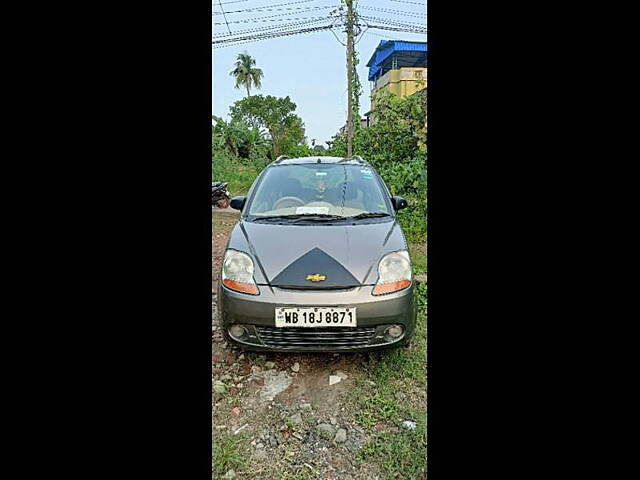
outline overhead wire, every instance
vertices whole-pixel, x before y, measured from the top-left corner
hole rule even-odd
[[[424,6],[426,7],[426,3],[420,3],[407,1],[399,0],[391,0],[389,1],[400,3],[417,5]]]
[[[227,21],[225,13],[224,15],[224,10],[220,1],[221,0],[218,0],[218,2],[220,6],[227,28],[230,34],[231,32],[228,22]]]
[[[318,17],[317,19],[299,22],[295,22],[284,24],[272,25],[268,26],[234,31],[231,35],[227,34],[214,35],[214,39],[227,37],[235,35],[242,35],[256,32],[279,31],[287,28],[294,27],[298,27],[312,24],[316,23],[330,19],[330,17]]]
[[[410,28],[398,26],[380,25],[369,25],[369,29],[376,29],[392,31],[412,33],[426,34],[427,32],[426,28],[421,29],[417,28]]]
[[[277,7],[281,7],[284,5],[291,5],[286,3],[284,4],[275,5],[260,7],[256,7],[252,8],[233,11],[225,11],[226,15],[231,14],[259,11],[275,11],[298,10],[312,10],[317,9],[334,8],[338,5],[317,6],[313,7],[308,6],[302,7],[295,7],[275,8]],[[213,12],[214,16],[220,12]]]
[[[288,36],[315,32],[330,29],[332,25],[320,26],[312,27],[290,31],[274,32],[268,32],[261,34],[242,37],[238,37],[230,39],[214,40],[212,42],[214,48],[219,48],[223,46],[230,46],[242,43],[249,43],[253,41],[257,41]]]
[[[261,17],[233,21],[227,23],[259,23],[279,21],[299,20],[314,18],[318,17],[306,17],[284,18],[288,15],[296,14],[297,12],[294,13],[278,14]],[[214,25],[222,25],[226,22],[214,22]],[[283,18],[282,20],[278,19]]]
[[[371,6],[364,5],[359,7],[360,9],[377,11],[378,12],[392,14],[398,14],[403,16],[416,17],[426,17],[426,14],[418,12],[413,12],[402,10],[398,10],[392,9],[382,8]]]
[[[426,28],[425,22],[420,24],[404,21],[386,18],[366,16],[360,17],[365,20],[382,23],[386,24],[404,26],[408,26],[422,28]]]
[[[248,0],[233,0],[235,1],[223,2],[222,1],[222,5],[230,4],[239,3],[247,1]]]
[[[282,24],[245,29],[231,33],[228,23],[215,21],[214,25],[227,25],[228,34],[215,35],[212,39],[212,48],[220,48],[288,36],[330,30],[337,40],[344,45],[337,36],[333,29],[342,25],[339,21],[344,21],[343,16],[309,17],[292,17],[288,16],[304,11],[308,11],[338,7],[336,6],[327,6],[323,7],[296,7],[292,12],[235,21],[229,23],[250,23],[283,22]],[[359,16],[354,26],[364,30],[358,33],[358,42],[366,33],[377,34],[370,29],[410,33],[419,35],[426,34],[426,24],[411,23],[408,18],[389,18],[374,16]],[[363,5],[359,7],[391,15],[406,15],[415,21],[416,17],[426,16],[417,12],[409,12]],[[302,0],[294,2],[284,3],[276,5],[250,8],[241,11],[282,11],[278,7],[303,3],[308,3],[313,0]],[[310,27],[312,24],[333,20],[330,24]],[[413,3],[411,2],[398,2],[402,3]],[[240,9],[234,13],[240,13]]]

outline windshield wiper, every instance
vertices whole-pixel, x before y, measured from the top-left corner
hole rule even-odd
[[[252,220],[256,221],[261,220],[292,220],[297,221],[302,220],[319,221],[323,221],[341,219],[346,218],[340,215],[320,214],[315,214],[307,213],[305,214],[295,214],[281,215],[259,216],[254,217]]]
[[[373,218],[386,217],[391,216],[391,215],[385,212],[364,212],[357,215],[346,217],[349,219],[358,219]]]

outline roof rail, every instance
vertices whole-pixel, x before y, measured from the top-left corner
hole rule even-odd
[[[353,155],[350,157],[345,157],[340,160],[340,162],[343,162],[352,160],[356,160],[367,165],[371,165],[360,156],[358,155]]]
[[[288,159],[292,158],[286,155],[281,155],[272,163],[277,164],[281,162],[281,161],[287,159]]]

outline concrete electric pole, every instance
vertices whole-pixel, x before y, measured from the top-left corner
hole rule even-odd
[[[353,0],[345,0],[347,8],[346,26],[347,40],[347,69],[348,91],[348,102],[347,125],[347,156],[351,158],[353,147],[353,133],[354,129],[353,122],[353,60],[354,38],[353,32],[354,28]]]

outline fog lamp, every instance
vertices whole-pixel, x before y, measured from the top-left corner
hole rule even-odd
[[[229,328],[229,333],[232,337],[237,338],[241,338],[247,334],[247,332],[246,328],[240,325],[234,325]]]
[[[398,338],[402,335],[404,330],[402,325],[392,325],[385,330],[385,334],[390,337],[394,339]]]

